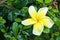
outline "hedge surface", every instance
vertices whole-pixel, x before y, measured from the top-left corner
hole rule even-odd
[[[60,40],[60,0],[1,0],[0,3],[0,40]],[[21,21],[30,17],[28,13],[29,13],[28,10],[29,6],[30,6],[33,5],[36,9],[37,10],[42,7],[48,7],[48,11],[47,16],[49,16],[54,22],[54,23],[53,27],[49,29],[50,28],[44,28],[44,29],[43,33],[39,36],[33,35],[32,33],[32,29],[33,29],[32,25],[26,26],[22,25],[21,22]]]

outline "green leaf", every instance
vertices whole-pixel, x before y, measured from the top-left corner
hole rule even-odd
[[[6,24],[5,18],[4,20],[1,16],[0,18],[0,23],[4,24],[5,22]]]
[[[10,39],[11,37],[11,35],[10,35],[6,33],[5,32],[4,37],[5,37]]]
[[[14,37],[12,37],[12,40],[18,40]]]
[[[30,36],[28,32],[24,31],[22,31],[22,33],[28,36]]]
[[[59,19],[56,17],[54,17],[53,20],[57,26],[60,26],[60,19]]]
[[[50,38],[50,40],[54,40],[54,38]]]
[[[28,7],[24,7],[20,10],[21,13],[19,14],[26,17],[28,14]]]
[[[56,40],[60,40],[60,36],[59,35],[56,39]]]
[[[17,22],[21,22],[22,20],[19,18],[15,18],[16,23]]]
[[[33,39],[36,40],[41,40],[43,39],[39,36],[37,36]]]
[[[48,8],[49,10],[52,9],[52,6],[49,6]]]
[[[28,0],[28,4],[29,2],[30,4],[36,2],[36,0]]]
[[[7,31],[5,29],[1,29],[1,32],[5,33]]]
[[[49,33],[50,31],[50,29],[48,28],[44,28],[44,32],[43,30],[44,33]]]
[[[55,32],[54,34],[55,36],[59,36],[59,32]]]
[[[9,12],[8,16],[8,20],[13,21],[15,18],[16,17],[13,12]]]
[[[0,25],[0,30],[3,29],[4,29],[5,25],[1,24]]]
[[[14,8],[18,8],[19,9],[27,5],[28,1],[29,0],[15,0],[13,5],[16,7]]]
[[[60,12],[59,11],[58,9],[53,9],[52,11],[56,13]]]
[[[43,0],[35,0],[38,1],[39,3],[43,3]]]
[[[23,29],[24,30],[31,28],[31,25],[27,26],[24,26]]]
[[[20,10],[24,13],[27,13],[28,11],[28,7],[24,7]]]
[[[17,38],[19,40],[24,40],[22,36],[20,35],[18,35]]]
[[[53,1],[51,0],[45,0],[45,4],[46,2],[47,4]]]
[[[12,5],[12,1],[11,0],[7,0],[7,5]]]
[[[23,25],[19,24],[19,27],[21,31],[23,26]]]
[[[15,38],[17,36],[19,28],[18,23],[14,22],[12,26],[12,31],[13,31]]]

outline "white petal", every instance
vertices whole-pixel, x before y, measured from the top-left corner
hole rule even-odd
[[[41,23],[36,23],[35,25],[34,23],[33,30],[33,34],[39,36],[40,36],[44,28],[43,24]]]
[[[41,16],[45,16],[48,10],[48,8],[46,7],[42,7],[44,8],[40,8],[38,12],[38,15]]]
[[[29,8],[29,12],[30,16],[34,19],[36,19],[37,15],[37,13],[34,7],[35,6],[30,6]]]
[[[51,20],[53,19],[50,19],[50,18],[46,16],[42,21],[45,26],[49,28],[51,28],[54,24],[55,23]]]
[[[28,18],[30,19],[27,19],[21,22],[22,24],[27,26],[28,25],[34,24],[35,22],[32,18]]]

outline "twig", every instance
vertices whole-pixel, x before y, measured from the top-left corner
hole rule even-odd
[[[58,9],[58,2],[55,1],[57,0],[54,0],[52,3],[54,7]]]

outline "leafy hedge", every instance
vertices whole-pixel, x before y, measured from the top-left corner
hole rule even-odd
[[[0,1],[0,40],[60,40],[60,0],[55,0],[57,1],[51,0],[4,0]],[[48,16],[54,21],[54,25],[51,29],[47,28],[46,29],[45,27],[43,32],[40,36],[36,36],[32,34],[32,25],[26,26],[22,25],[21,22],[23,20],[29,17],[28,10],[29,6],[30,6],[33,5],[36,9],[37,10],[42,7],[48,7],[49,11],[48,10],[47,16]]]

